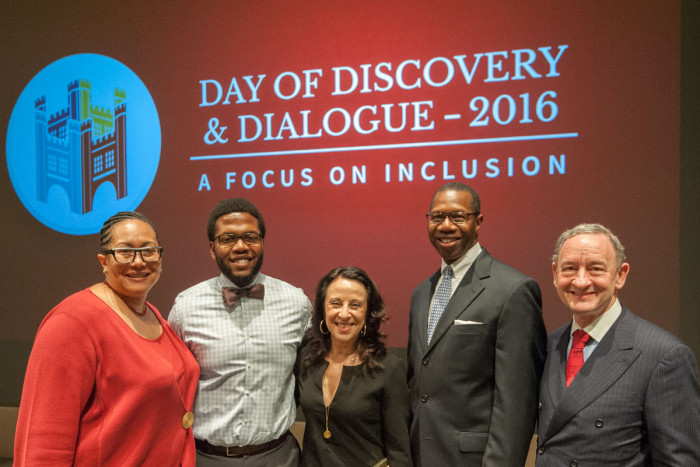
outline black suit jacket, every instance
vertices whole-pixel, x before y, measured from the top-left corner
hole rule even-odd
[[[604,466],[643,466],[647,465],[700,466],[700,392],[696,361],[692,351],[673,335],[638,317],[623,306],[622,313],[594,350],[568,388],[565,381],[566,356],[571,324],[558,329],[549,335],[548,357],[541,385],[541,408],[539,421],[537,466],[587,465]]]
[[[431,343],[427,344],[427,325],[429,305],[440,275],[438,270],[414,290],[411,300],[408,351],[408,378],[411,394],[412,417],[410,430],[412,455],[416,466],[523,466],[533,434],[537,410],[538,390],[545,358],[546,335],[541,312],[541,293],[536,281],[491,257],[484,249],[460,283],[437,324]],[[471,321],[479,324],[455,324],[455,320]]]

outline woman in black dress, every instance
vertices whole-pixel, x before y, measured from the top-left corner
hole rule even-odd
[[[395,467],[412,465],[408,433],[409,403],[404,366],[399,358],[387,352],[379,328],[385,314],[384,303],[375,284],[363,270],[353,267],[343,267],[332,270],[322,278],[316,292],[311,326],[305,338],[300,374],[301,406],[306,419],[301,466],[364,466],[387,465]]]

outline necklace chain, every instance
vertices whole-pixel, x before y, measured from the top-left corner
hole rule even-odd
[[[323,433],[324,438],[327,439],[331,438],[331,433],[328,428],[329,410],[329,406],[325,406],[325,430]]]
[[[328,426],[330,406],[325,406],[325,430],[323,433],[323,437],[326,439],[331,439],[331,433]],[[329,364],[333,364],[337,365],[339,364],[344,366],[348,361],[352,365],[354,365],[357,357],[358,357],[356,352],[345,358],[342,362],[338,363],[333,362],[329,361]],[[322,384],[326,384],[327,382],[325,375],[322,379]]]
[[[329,361],[328,359],[329,364],[339,364],[344,366],[347,364],[354,365],[357,360],[359,357],[356,351],[354,353],[344,358],[342,362],[338,362],[334,361],[329,357]]]
[[[135,308],[131,307],[127,301],[125,296],[114,289],[111,286],[107,281],[104,281],[104,284],[117,295],[118,298],[135,314],[140,317],[144,316],[147,310],[147,304],[144,302],[143,308],[141,312],[138,312]]]

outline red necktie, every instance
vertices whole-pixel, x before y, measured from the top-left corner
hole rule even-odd
[[[242,296],[246,296],[251,298],[260,299],[264,298],[264,284],[256,284],[251,287],[246,288],[222,287],[222,294],[224,301],[228,306],[233,307],[239,304]]]
[[[566,377],[567,387],[568,387],[584,363],[583,356],[583,350],[584,346],[590,337],[585,331],[578,329],[573,334],[573,338],[572,345],[567,362],[566,371]]]

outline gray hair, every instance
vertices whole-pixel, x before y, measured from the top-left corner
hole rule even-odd
[[[587,234],[603,234],[609,239],[615,252],[616,257],[617,269],[619,270],[626,257],[624,253],[624,247],[616,235],[612,233],[609,229],[600,224],[590,223],[583,223],[563,232],[557,240],[552,260],[555,264],[558,264],[558,256],[563,245],[568,239],[578,235]]]

